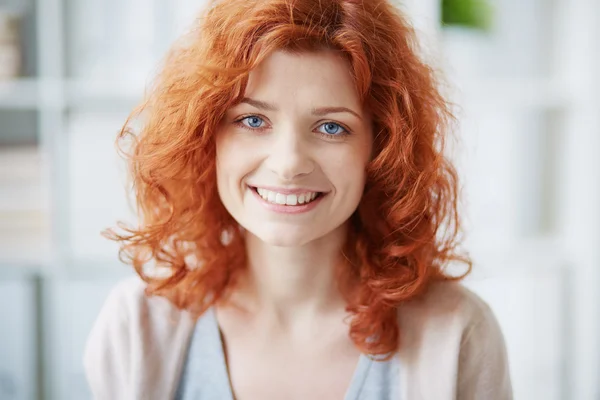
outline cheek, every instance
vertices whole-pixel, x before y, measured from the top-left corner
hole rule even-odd
[[[239,189],[241,190],[243,180],[255,170],[260,163],[260,151],[255,142],[238,134],[226,132],[216,140],[216,163],[217,185],[219,193],[222,197],[228,193],[237,195]]]
[[[231,134],[226,133],[219,137],[216,143],[216,148],[217,170],[218,179],[224,179],[225,176],[231,176],[240,173],[244,166],[248,161],[248,152],[244,150],[244,146],[234,139]]]
[[[343,195],[344,201],[349,201],[354,202],[359,201],[362,195],[366,178],[366,174],[365,170],[370,152],[370,148],[361,148],[357,147],[345,148],[340,151],[330,152],[321,159],[321,165],[326,176],[338,192]]]
[[[226,173],[228,170],[228,164],[230,161],[228,155],[227,149],[224,145],[222,140],[217,140],[216,147],[216,166],[217,184],[219,192],[223,189],[224,180],[226,177]]]
[[[217,139],[216,146],[216,163],[217,189],[222,202],[227,206],[229,205],[232,194],[232,190],[234,190],[234,181],[237,180],[240,168],[239,164],[240,160],[237,153],[239,152],[235,143],[228,134],[223,134]]]
[[[334,152],[329,152],[325,161],[329,166],[330,169],[334,170],[339,174],[346,179],[354,180],[360,176],[363,176],[366,167],[370,159],[371,151],[371,147],[367,141],[361,141],[345,147],[343,147]],[[353,178],[351,179],[350,174]]]

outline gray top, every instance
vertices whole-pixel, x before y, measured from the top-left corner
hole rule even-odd
[[[213,309],[209,309],[197,322],[192,336],[183,370],[175,399],[180,400],[234,400],[227,369],[219,327]],[[400,400],[399,376],[399,362],[396,356],[387,361],[378,361],[366,355],[362,354],[355,370],[349,387],[343,400]]]

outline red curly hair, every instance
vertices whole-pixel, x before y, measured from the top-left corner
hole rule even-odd
[[[245,242],[238,225],[221,204],[216,185],[215,137],[219,123],[227,110],[243,98],[250,71],[275,50],[295,52],[335,49],[345,56],[361,100],[373,117],[374,157],[367,167],[367,181],[360,204],[352,216],[344,253],[346,262],[341,270],[340,283],[352,278],[358,284],[351,292],[341,284],[351,312],[350,337],[361,351],[368,354],[386,355],[398,349],[400,329],[397,322],[397,306],[423,293],[433,281],[461,278],[471,270],[471,260],[458,251],[460,227],[457,206],[457,172],[444,154],[444,142],[453,121],[448,104],[440,94],[434,71],[417,57],[414,32],[398,9],[386,0],[228,0],[212,2],[191,30],[169,52],[151,90],[125,123],[118,140],[131,136],[134,142],[128,153],[140,220],[139,228],[118,224],[123,231],[108,230],[107,237],[121,242],[120,260],[131,264],[148,285],[146,293],[166,296],[178,307],[190,310],[197,316],[225,297],[246,265]],[[448,264],[456,261],[465,263],[468,271],[460,277],[451,277],[444,271]],[[168,267],[169,274],[159,277],[145,271],[148,264]],[[135,135],[130,122],[139,116],[143,123]]]

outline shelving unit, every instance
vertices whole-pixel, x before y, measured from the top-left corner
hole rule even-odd
[[[33,78],[22,78],[22,79],[7,81],[0,81],[0,107],[3,109],[23,109],[28,110],[37,109],[39,106],[39,84],[37,79]]]
[[[518,1],[500,0],[494,3],[499,21],[489,35],[438,29],[442,52],[448,57],[447,69],[459,88],[454,97],[460,105],[461,137],[465,145],[458,162],[469,202],[465,209],[470,231],[466,241],[475,261],[475,273],[466,280],[492,306],[498,317],[506,337],[516,399],[596,399],[600,394],[597,378],[600,357],[599,326],[600,297],[596,288],[600,280],[600,253],[597,245],[600,240],[600,163],[596,155],[600,147],[600,103],[595,97],[600,82],[597,77],[600,34],[598,23],[600,4],[592,0]]]
[[[517,1],[497,0],[499,24],[493,34],[472,36],[439,27],[439,3],[435,0],[405,0],[404,5],[449,73],[461,126],[462,147],[455,157],[465,182],[468,246],[476,262],[474,275],[467,282],[491,304],[503,325],[513,365],[516,399],[597,399],[600,388],[595,375],[600,362],[600,296],[595,288],[600,282],[600,211],[596,210],[600,200],[600,131],[597,71],[600,5],[594,0]],[[131,272],[117,261],[116,246],[100,237],[99,231],[131,216],[125,197],[124,170],[113,147],[114,138],[129,111],[142,97],[145,82],[171,41],[185,28],[203,1],[132,0],[124,1],[31,0],[23,2],[27,22],[24,36],[27,56],[24,77],[0,84],[0,192],[18,200],[7,206],[6,197],[0,198],[0,232],[12,220],[37,222],[15,244],[0,238],[0,287],[8,285],[1,302],[22,304],[22,315],[32,315],[32,319],[15,321],[10,339],[18,336],[18,346],[34,349],[25,362],[13,362],[18,355],[3,350],[13,342],[0,343],[0,399],[81,399],[87,396],[80,363],[85,336],[112,283]],[[35,186],[12,190],[4,178],[14,173],[25,173]],[[495,52],[513,57],[489,59]],[[21,154],[24,164],[8,160]],[[3,172],[4,165],[15,165],[9,173]],[[12,378],[11,365],[21,365]],[[8,396],[4,386],[16,388]],[[29,214],[14,213],[20,208]]]

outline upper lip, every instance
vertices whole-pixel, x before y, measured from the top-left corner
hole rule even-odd
[[[299,194],[316,192],[317,193],[323,193],[323,191],[316,190],[305,188],[286,188],[267,186],[263,186],[249,185],[250,187],[263,189],[278,193],[285,194]]]

